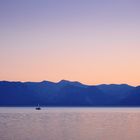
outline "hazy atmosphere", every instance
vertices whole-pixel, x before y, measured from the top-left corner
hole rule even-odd
[[[83,83],[90,84],[113,83],[125,83],[133,85],[139,85],[140,79],[140,7],[140,0],[70,0],[0,0],[0,80],[19,81],[41,81],[43,80],[58,81],[62,79],[66,79],[79,81]]]

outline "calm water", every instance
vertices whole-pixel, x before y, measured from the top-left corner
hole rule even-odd
[[[0,140],[140,140],[140,108],[44,108],[40,111],[38,111],[33,108],[0,108]]]

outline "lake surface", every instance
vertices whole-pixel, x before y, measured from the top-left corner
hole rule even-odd
[[[140,108],[43,108],[42,110],[38,111],[33,108],[10,108],[4,107],[6,108],[0,108],[0,140],[140,140]]]

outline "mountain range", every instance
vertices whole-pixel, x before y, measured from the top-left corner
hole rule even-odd
[[[48,81],[36,82],[18,82],[0,81],[0,106],[37,106],[35,105],[39,104],[42,106],[86,106],[90,107],[95,106],[127,106],[140,106],[140,86],[135,87],[125,84],[114,84],[106,85],[108,84],[96,85],[86,85],[79,82],[63,80],[62,80],[58,82],[57,83]]]

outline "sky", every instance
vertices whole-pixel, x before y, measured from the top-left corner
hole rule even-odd
[[[0,0],[0,80],[17,81],[40,81],[45,80],[57,82],[62,79],[65,79],[75,81],[79,81],[86,84],[101,84],[103,83],[110,84],[114,83],[119,84],[126,83],[132,85],[140,85],[140,0]]]

